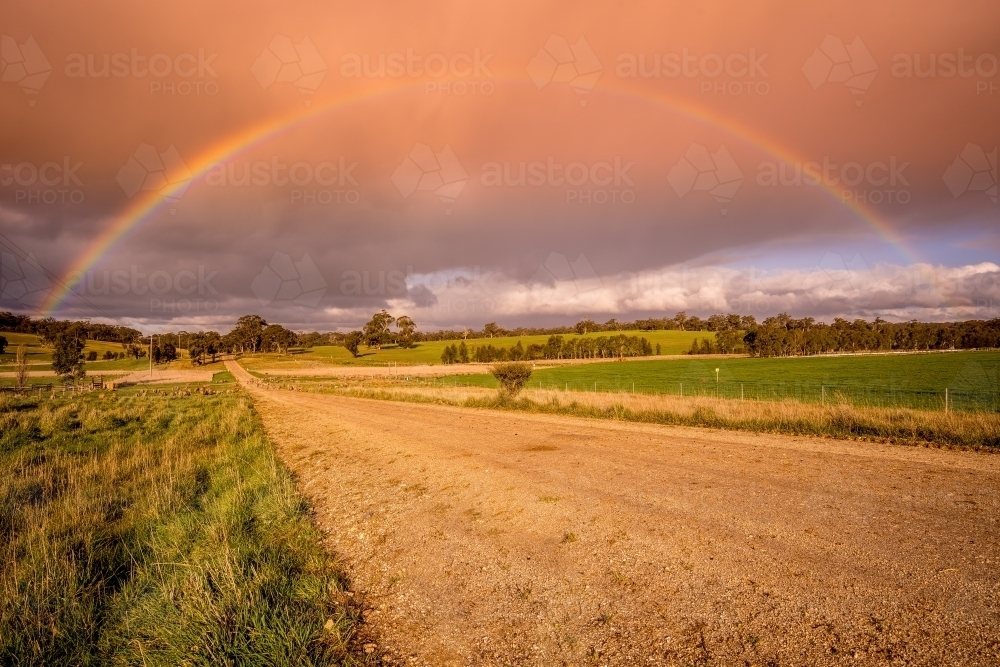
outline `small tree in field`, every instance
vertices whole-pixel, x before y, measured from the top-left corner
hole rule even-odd
[[[502,397],[508,397],[512,398],[518,394],[524,387],[532,373],[532,365],[522,362],[509,362],[494,365],[491,369],[491,373],[498,381],[500,385],[500,393]]]
[[[58,375],[65,379],[74,378],[81,378],[85,376],[83,361],[83,353],[84,341],[72,331],[57,334],[54,343],[54,349],[52,355],[52,369]]]
[[[27,385],[28,372],[27,349],[25,345],[22,344],[17,347],[15,365],[15,374],[17,389],[21,390]]]
[[[363,339],[363,334],[359,331],[354,331],[347,335],[344,341],[344,347],[351,353],[352,357],[357,358],[359,353],[359,346]]]

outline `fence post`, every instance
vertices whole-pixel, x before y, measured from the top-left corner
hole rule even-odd
[[[683,398],[683,384],[681,381],[680,386],[680,397]]]
[[[825,406],[825,386],[821,384],[821,404]]]
[[[745,384],[741,383],[741,401],[745,400],[744,399],[744,385]]]

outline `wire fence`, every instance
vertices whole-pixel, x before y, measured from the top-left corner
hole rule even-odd
[[[631,393],[670,395],[682,397],[714,397],[735,400],[780,401],[790,399],[808,403],[833,405],[843,403],[866,407],[900,407],[924,410],[997,412],[1000,408],[1000,393],[995,389],[972,389],[965,387],[943,387],[939,390],[913,389],[872,384],[822,384],[781,381],[700,381],[686,382],[674,381],[652,382],[635,381],[624,377],[611,380],[557,382],[541,380],[529,380],[527,388],[581,392]],[[493,386],[492,382],[478,378],[452,378],[437,381],[444,386]]]

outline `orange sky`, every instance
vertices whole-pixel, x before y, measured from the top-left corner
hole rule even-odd
[[[356,165],[333,185],[214,183],[197,174],[182,197],[142,223],[87,270],[111,271],[134,264],[167,274],[202,265],[219,273],[219,318],[259,304],[293,320],[343,325],[358,312],[389,302],[385,293],[358,299],[338,288],[345,271],[444,273],[479,267],[526,286],[551,253],[585,258],[599,276],[710,263],[789,270],[815,268],[827,255],[864,257],[867,264],[959,266],[997,261],[996,166],[1000,5],[988,2],[951,4],[915,11],[911,3],[537,3],[267,3],[34,3],[7,8],[4,21],[3,136],[0,223],[9,240],[59,277],[141,196],[157,196],[156,188],[129,193],[121,170],[144,144],[194,166],[214,147],[270,119],[320,113],[221,160],[238,178],[246,165]],[[252,282],[275,252],[310,256],[328,287],[321,302],[308,308],[259,297]],[[449,146],[466,177],[457,195],[444,202],[434,188],[407,191],[406,158],[419,143],[438,154]],[[177,317],[151,311],[146,295],[91,295],[102,313],[153,322]],[[824,159],[830,167],[825,186],[768,184],[767,174]],[[535,162],[546,165],[541,185],[494,185],[491,175]],[[28,39],[32,39],[52,70],[40,85],[21,70],[40,67]],[[60,165],[56,186],[31,179],[32,170],[52,161]],[[994,164],[963,180],[963,165],[993,152]],[[573,187],[547,166],[573,164],[583,183]],[[387,58],[386,76],[354,76],[356,62],[374,68]],[[710,187],[724,171],[740,182],[734,191]],[[924,72],[934,57],[934,76],[906,75],[914,60]],[[409,72],[391,77],[392,64],[410,55]],[[898,311],[919,301],[913,292],[890,304]],[[439,313],[427,317],[451,326],[464,316]],[[702,177],[694,155],[717,159]],[[73,183],[59,171],[66,160],[76,166]],[[857,171],[861,182],[847,188],[838,180]],[[290,55],[275,54],[282,44],[301,47]],[[937,317],[961,304],[941,302]],[[510,307],[509,318],[534,316]],[[835,309],[863,307],[839,301]]]

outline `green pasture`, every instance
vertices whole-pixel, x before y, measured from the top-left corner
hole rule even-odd
[[[822,357],[702,359],[696,356],[686,359],[644,360],[570,365],[538,369],[532,376],[528,386],[575,391],[635,392],[683,395],[716,395],[720,397],[771,400],[791,398],[808,402],[843,401],[859,405],[888,405],[943,410],[947,388],[950,409],[996,410],[1000,407],[998,392],[999,351],[943,353]],[[496,382],[489,374],[442,377],[437,383],[496,387]]]
[[[339,346],[318,346],[288,354],[266,354],[246,355],[241,358],[241,363],[249,369],[307,368],[325,365],[384,365],[388,363],[397,363],[401,365],[440,364],[443,349],[453,344],[460,345],[461,341],[429,341],[417,343],[411,348],[400,348],[394,345],[384,347],[380,350],[361,346],[359,358],[352,358],[346,348]],[[687,352],[694,338],[714,338],[714,332],[693,332],[670,330],[648,331],[597,332],[585,334],[587,338],[614,335],[618,333],[646,338],[654,348],[660,343],[662,355],[675,355]],[[546,344],[549,335],[537,335],[465,340],[470,352],[477,346],[511,347],[519,341],[525,347],[531,344]],[[567,334],[562,337],[567,340],[584,337],[573,334]]]

